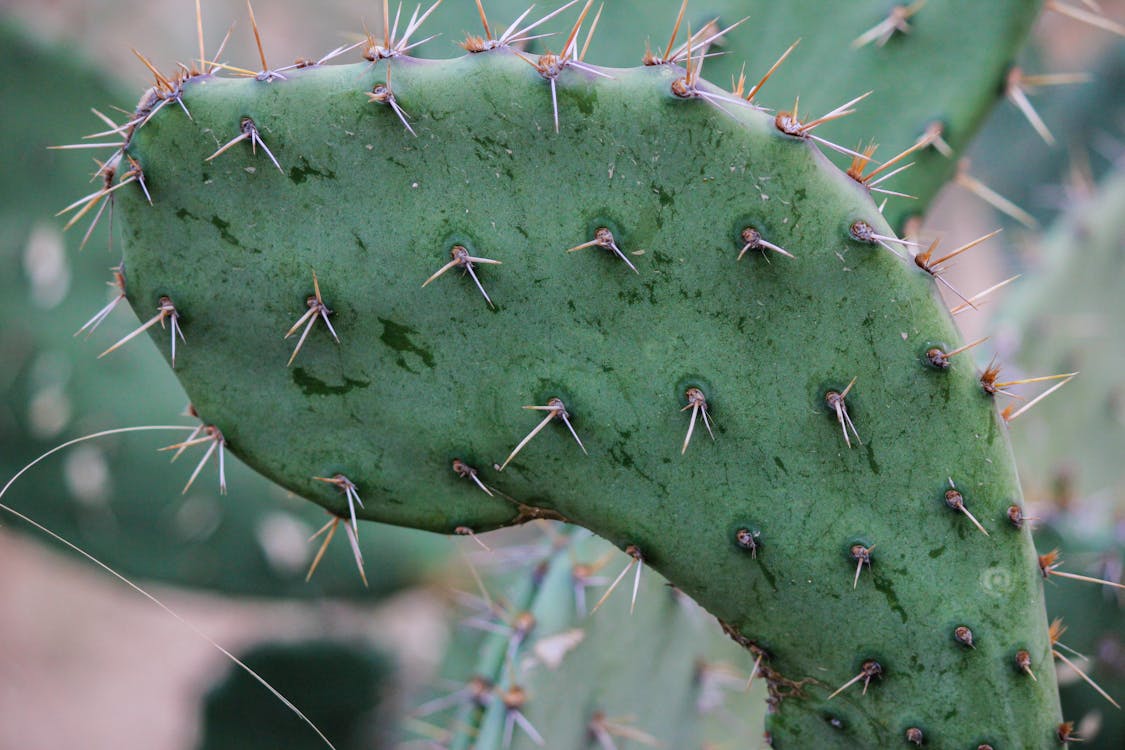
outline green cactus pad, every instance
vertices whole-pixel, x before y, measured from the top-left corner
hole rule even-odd
[[[0,413],[0,471],[6,479],[62,441],[102,429],[176,421],[188,398],[152,347],[131,347],[95,363],[91,361],[108,330],[130,317],[122,304],[88,340],[74,332],[113,296],[105,283],[120,257],[106,252],[107,217],[103,217],[83,252],[77,252],[86,223],[61,236],[52,216],[89,177],[91,162],[46,147],[78,141],[84,131],[97,123],[87,108],[128,103],[91,66],[60,47],[40,43],[23,30],[0,24],[10,74],[0,81],[0,101],[6,102],[0,148],[13,157],[0,201],[0,263],[3,267],[0,342],[0,383],[4,384]],[[114,436],[73,448],[16,484],[3,501],[78,544],[125,575],[236,594],[308,598],[328,595],[354,597],[388,593],[418,580],[439,565],[449,545],[424,535],[371,526],[360,538],[371,576],[372,590],[364,590],[349,553],[328,554],[309,584],[304,575],[314,550],[304,541],[325,517],[233,461],[227,461],[227,479],[239,495],[236,503],[220,496],[212,465],[204,471],[184,498],[180,493],[203,452],[197,446],[174,463],[156,448],[182,439],[185,433]],[[3,526],[20,532],[32,529],[16,521]]]
[[[754,101],[777,110],[789,110],[798,94],[802,111],[819,115],[866,91],[874,91],[856,114],[824,127],[823,134],[841,146],[856,149],[872,140],[880,144],[875,158],[886,160],[915,143],[936,122],[953,152],[947,157],[930,147],[899,163],[914,162],[914,166],[882,186],[918,199],[891,198],[885,212],[890,225],[900,229],[909,217],[922,214],[954,173],[957,161],[994,107],[1003,100],[1005,76],[1017,58],[1043,5],[1042,0],[994,0],[984,3],[961,0],[827,2],[823,0],[691,0],[688,5],[676,44],[685,42],[688,26],[697,33],[713,20],[723,29],[747,17],[746,22],[723,35],[709,51],[719,53],[704,65],[709,80],[728,86],[745,70],[748,90],[795,40],[801,42]],[[613,0],[606,2],[586,59],[599,65],[628,66],[640,64],[646,40],[658,55],[667,43],[682,0]],[[483,33],[475,3],[446,1],[434,13],[426,33],[445,32],[425,47],[425,56],[447,56],[450,42]],[[528,7],[526,0],[484,0],[488,20],[498,33]],[[533,50],[559,49],[563,34],[531,42]],[[538,2],[532,18],[566,5],[564,0]],[[900,31],[889,22],[906,9],[908,14],[899,21]],[[567,14],[552,30],[570,21]],[[576,15],[581,3],[567,12]]]
[[[188,342],[178,347],[175,368],[202,417],[225,434],[230,450],[276,481],[342,515],[350,513],[345,494],[315,477],[354,481],[361,517],[449,533],[463,526],[479,531],[543,516],[567,519],[629,548],[723,621],[737,641],[766,655],[775,710],[768,725],[777,746],[887,746],[919,726],[937,747],[982,743],[1048,748],[1059,720],[1038,571],[1028,535],[1005,528],[1004,511],[1019,494],[1003,423],[966,363],[939,372],[922,364],[928,347],[956,345],[958,337],[928,275],[893,255],[902,251],[865,190],[836,169],[805,139],[781,134],[772,115],[717,98],[707,82],[684,83],[680,68],[564,70],[556,83],[561,132],[555,133],[550,82],[512,52],[497,51],[450,61],[393,60],[393,107],[386,95],[387,63],[295,71],[283,81],[201,79],[186,84],[183,99],[193,118],[167,105],[130,140],[155,204],[133,189],[119,191],[128,237],[129,300],[144,320],[168,297]],[[284,335],[306,310],[315,274],[339,344],[318,321],[296,357]],[[558,398],[570,422],[550,421],[502,471],[495,469],[549,412],[524,410]],[[492,304],[457,267],[422,287],[459,246],[480,259],[474,269]],[[1028,648],[1042,669],[1035,684],[1011,669],[1011,652]],[[883,678],[827,698],[874,659]],[[853,591],[855,545],[876,548]],[[739,261],[751,229],[795,257],[755,246]],[[595,238],[610,229],[616,245],[566,252]],[[691,388],[706,397],[708,425],[687,397]],[[946,503],[959,497],[991,535]],[[976,634],[973,649],[953,640],[959,625]],[[854,384],[837,412],[825,396]],[[213,153],[242,132],[244,141],[208,162]],[[690,446],[681,451],[693,412],[698,421]],[[169,329],[152,334],[167,354]],[[755,533],[756,554],[737,544]],[[842,434],[845,406],[855,431]]]

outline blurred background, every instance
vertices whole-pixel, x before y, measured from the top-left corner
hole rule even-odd
[[[387,728],[434,690],[447,646],[457,634],[453,591],[476,589],[463,562],[469,553],[487,570],[490,558],[472,539],[447,539],[366,524],[359,529],[372,589],[363,589],[342,538],[335,541],[309,584],[303,579],[317,547],[305,540],[324,523],[324,514],[227,460],[229,496],[218,495],[213,464],[181,495],[202,450],[189,451],[174,464],[156,450],[181,434],[139,433],[84,444],[53,457],[22,479],[2,500],[145,584],[174,610],[235,653],[270,643],[252,654],[263,673],[299,674],[292,697],[302,708],[324,701],[318,721],[355,740],[340,747],[392,747],[404,734]],[[975,291],[1018,273],[1022,278],[958,320],[967,340],[993,336],[972,354],[984,366],[994,353],[1010,373],[1046,374],[1081,369],[1082,376],[1012,425],[1030,515],[1039,519],[1042,552],[1063,541],[1071,567],[1120,580],[1125,547],[1125,218],[1125,40],[1054,14],[1046,14],[1019,63],[1031,72],[1089,72],[1089,82],[1043,90],[1032,101],[1059,141],[1049,148],[1012,104],[1001,102],[971,151],[966,171],[1020,207],[1026,215],[1005,216],[962,183],[948,185],[919,232],[952,248],[1002,226],[1001,237],[960,260],[946,277],[956,288]],[[94,166],[88,151],[46,151],[103,128],[91,106],[120,121],[152,79],[129,50],[134,46],[166,70],[196,54],[194,4],[188,0],[125,3],[102,0],[3,1],[0,10],[6,72],[0,80],[0,148],[9,178],[0,187],[0,442],[3,479],[64,439],[115,426],[194,423],[181,415],[188,400],[147,338],[100,361],[97,354],[136,323],[124,304],[88,339],[73,333],[116,293],[105,285],[119,259],[104,220],[79,253],[84,225],[65,234],[55,212],[82,194]],[[220,709],[240,689],[223,655],[155,606],[10,516],[0,520],[0,748],[250,747],[231,726],[280,720],[248,699],[233,717]],[[378,2],[259,0],[256,10],[271,65],[315,56],[382,26]],[[1125,627],[1120,596],[1050,585],[1053,611],[1068,616],[1068,644],[1090,655],[1088,670],[1117,697],[1125,700]],[[242,2],[204,2],[204,28],[209,50],[235,25],[223,59],[252,68],[257,56]],[[1119,713],[1088,700],[1079,730],[1113,748],[1125,741]],[[484,538],[490,547],[521,549],[558,533],[535,529]],[[450,34],[427,45],[425,55],[451,57],[460,53]],[[1125,24],[1125,0],[1099,0],[1104,14]]]

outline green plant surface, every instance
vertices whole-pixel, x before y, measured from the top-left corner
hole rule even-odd
[[[0,301],[0,385],[0,467],[7,478],[38,456],[66,439],[111,427],[176,423],[188,399],[153,347],[130,347],[98,361],[94,357],[111,343],[106,331],[130,317],[122,305],[89,339],[73,334],[113,296],[104,284],[121,255],[106,252],[108,219],[105,215],[83,251],[77,251],[87,224],[61,236],[52,215],[73,199],[75,187],[85,190],[93,162],[46,147],[79,141],[84,132],[101,124],[88,111],[128,102],[101,73],[60,48],[38,43],[20,28],[0,25],[9,74],[0,81],[0,101],[4,102],[0,151],[9,155],[8,178],[0,189],[0,282],[5,290]],[[214,465],[207,467],[184,498],[180,494],[204,450],[193,447],[170,466],[170,454],[155,450],[185,437],[184,433],[115,436],[74,448],[24,479],[3,500],[130,576],[238,594],[299,597],[366,596],[350,555],[342,549],[327,555],[309,584],[304,575],[313,551],[304,539],[323,522],[324,514],[311,509],[227,457],[227,480],[238,501],[220,495]],[[361,537],[374,593],[387,593],[422,578],[442,562],[448,544],[422,534],[370,526]],[[24,524],[14,522],[4,527],[29,532]]]
[[[706,61],[707,78],[728,88],[746,67],[747,91],[797,39],[801,42],[754,100],[779,112],[793,109],[795,96],[800,96],[800,111],[818,116],[865,92],[873,92],[855,114],[824,126],[820,133],[845,148],[856,149],[873,140],[880,145],[875,158],[886,160],[914,144],[932,123],[940,123],[952,153],[948,158],[930,147],[900,162],[915,165],[883,186],[918,199],[891,198],[885,211],[889,223],[900,231],[908,218],[923,214],[943,186],[952,178],[958,160],[988,115],[1003,98],[1006,73],[1015,62],[1043,5],[1041,0],[929,0],[920,4],[885,0],[826,2],[822,0],[693,0],[688,5],[676,46],[686,41],[688,25],[696,33],[716,19],[720,29],[749,19],[723,36],[711,51],[723,53]],[[597,29],[586,58],[590,62],[614,67],[640,64],[646,39],[656,55],[664,51],[682,0],[612,0],[604,4]],[[443,3],[435,11],[426,28],[443,34],[423,47],[425,57],[449,56],[450,42],[483,33],[476,4],[472,1]],[[491,0],[483,4],[496,36],[527,8],[525,0]],[[908,31],[893,32],[882,45],[877,39],[858,47],[855,42],[897,12],[918,5],[902,24]],[[533,51],[562,48],[564,33],[531,42]],[[540,2],[527,22],[567,4],[562,0]],[[567,12],[576,14],[582,3]]]
[[[431,725],[448,725],[450,747],[534,747],[541,737],[546,747],[605,747],[607,740],[624,746],[701,747],[733,738],[760,736],[766,705],[763,679],[752,691],[745,690],[754,657],[741,651],[703,611],[650,570],[642,572],[634,609],[635,564],[596,612],[590,613],[612,581],[633,559],[613,551],[613,547],[581,530],[563,537],[568,543],[543,550],[548,557],[532,565],[516,585],[521,593],[519,609],[490,611],[479,600],[463,621],[462,630],[451,644],[442,673],[449,683],[464,685],[483,676],[493,688],[486,698],[473,702],[465,689],[422,706],[441,707],[448,713],[424,716]],[[520,726],[504,696],[520,690],[526,698],[517,709],[538,738]],[[503,627],[516,623],[531,623],[530,627],[500,633],[483,631],[481,621]]]
[[[1003,422],[968,364],[938,372],[922,364],[927,348],[957,345],[958,335],[927,274],[848,232],[860,219],[882,236],[892,233],[868,195],[804,140],[779,133],[772,116],[722,100],[677,97],[684,71],[673,68],[564,72],[558,82],[560,132],[555,135],[549,84],[524,59],[499,51],[450,61],[394,60],[392,91],[416,138],[387,103],[364,95],[387,78],[387,64],[310,69],[280,81],[202,79],[186,84],[183,97],[193,119],[169,105],[134,133],[128,151],[142,165],[155,205],[131,188],[118,193],[128,238],[129,300],[144,320],[169,296],[189,343],[180,346],[175,369],[204,419],[221,430],[231,451],[283,485],[346,517],[345,494],[315,478],[342,475],[355,482],[365,518],[449,533],[557,516],[590,528],[623,549],[635,544],[645,562],[719,618],[737,641],[767,653],[775,710],[767,724],[775,746],[881,746],[900,742],[909,727],[920,726],[935,748],[990,744],[1053,747],[1060,716],[1050,663],[1041,579],[1028,533],[1007,528],[1003,512],[1020,495]],[[288,368],[294,345],[282,336],[306,308],[315,271],[340,344],[319,325]],[[494,469],[544,415],[521,408],[563,398],[582,447],[561,424],[549,424],[502,472]],[[450,273],[421,288],[457,245],[504,264],[476,266],[492,308],[469,279]],[[701,422],[682,456],[691,387],[703,390],[716,429],[713,442]],[[856,430],[848,442],[825,394],[854,380],[845,402]],[[754,251],[737,261],[748,226],[796,257]],[[613,229],[622,257],[594,248],[568,254],[603,226]],[[243,144],[207,161],[250,117],[264,145]],[[829,698],[871,659],[880,662],[882,677]],[[872,565],[852,588],[855,544],[877,545]],[[1038,666],[1036,683],[1012,670],[1011,653],[1028,648]],[[754,557],[735,543],[740,529],[759,531],[763,547]],[[469,462],[491,494],[451,469],[454,458]],[[946,505],[960,496],[991,535]],[[958,626],[972,627],[973,649],[953,640]],[[168,329],[152,335],[166,354]],[[708,84],[688,82],[689,90],[711,94]]]

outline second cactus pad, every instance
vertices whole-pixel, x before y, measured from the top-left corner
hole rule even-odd
[[[199,413],[250,466],[335,513],[451,533],[464,526],[477,532],[538,517],[556,517],[589,527],[663,574],[726,623],[735,639],[760,654],[776,708],[770,727],[778,746],[891,746],[917,728],[936,746],[1050,746],[1059,719],[1038,570],[1028,532],[1005,527],[1005,509],[1020,498],[1003,425],[966,361],[940,372],[923,364],[928,348],[957,346],[957,335],[928,275],[896,255],[906,255],[868,194],[802,136],[801,122],[733,101],[682,68],[596,69],[501,49],[444,62],[395,58],[372,64],[290,71],[282,81],[198,79],[185,83],[181,107],[166,105],[134,133],[127,151],[142,170],[154,205],[138,190],[118,191],[127,224],[128,298],[141,317],[182,328],[174,365]],[[1020,649],[1030,651],[1038,682],[1012,667]],[[167,354],[170,329],[150,329]]]

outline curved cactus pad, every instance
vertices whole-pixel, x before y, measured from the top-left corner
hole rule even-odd
[[[128,151],[143,169],[152,207],[139,189],[121,191],[128,236],[128,298],[143,319],[177,323],[187,341],[178,342],[174,366],[199,412],[249,465],[336,513],[445,532],[556,517],[589,527],[654,568],[716,615],[740,643],[762,654],[775,709],[769,725],[777,747],[892,746],[919,728],[934,747],[1051,746],[1059,716],[1037,564],[1027,531],[1006,527],[1005,510],[1019,495],[1004,426],[964,360],[940,371],[923,363],[929,347],[955,347],[957,335],[928,274],[894,256],[904,253],[864,188],[833,167],[794,123],[718,97],[710,85],[672,65],[633,70],[558,66],[498,50],[449,61],[395,60],[289,72],[283,81],[196,79],[183,87],[184,106],[166,106],[133,135]],[[1012,666],[1020,648],[1032,654],[1037,682]],[[170,330],[150,329],[166,353]],[[972,630],[972,647],[954,636],[961,625]],[[852,555],[857,545],[869,549],[870,565]]]

